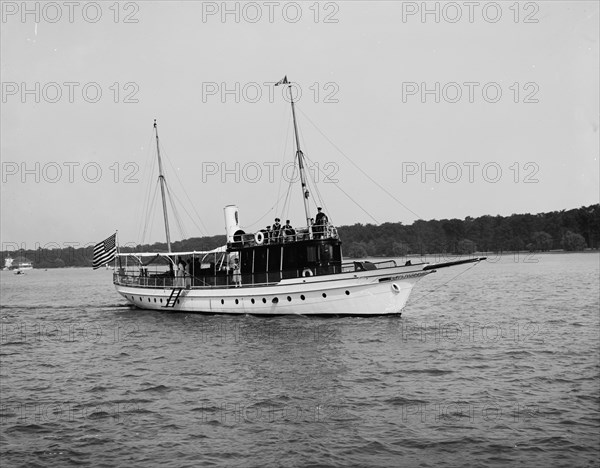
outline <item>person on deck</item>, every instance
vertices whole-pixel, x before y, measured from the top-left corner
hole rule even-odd
[[[175,283],[175,287],[184,287],[185,285],[184,279],[185,275],[186,262],[181,258],[183,257],[178,257],[177,267],[176,274]]]
[[[184,271],[185,278],[184,276],[185,288],[190,290],[191,286],[192,280],[191,272],[192,264],[192,260],[190,259],[186,262],[185,266]]]
[[[305,241],[307,239],[312,239],[314,235],[315,229],[315,222],[314,218],[310,218],[309,224],[309,228],[308,232],[304,237]]]
[[[233,268],[233,272],[232,279],[235,287],[241,287],[241,278],[239,260],[240,259],[236,258],[234,260]]]
[[[281,229],[280,218],[275,218],[275,222],[272,227],[272,238],[273,242],[277,243],[280,242],[281,233]]]
[[[294,236],[295,236],[295,231],[291,225],[290,220],[286,220],[286,224],[283,226],[284,240],[285,241],[292,241]]]
[[[318,212],[315,219],[315,226],[314,230],[316,238],[320,238],[324,237],[326,227],[328,223],[328,219],[327,215],[323,212],[321,207],[318,207],[317,210]]]

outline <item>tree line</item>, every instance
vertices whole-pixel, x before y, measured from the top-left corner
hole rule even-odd
[[[513,214],[509,216],[482,216],[477,218],[430,220],[418,220],[409,225],[399,223],[384,223],[379,225],[359,224],[338,227],[338,233],[343,243],[344,257],[359,258],[370,256],[402,257],[408,255],[445,254],[471,254],[477,252],[492,252],[523,251],[540,252],[552,250],[578,251],[600,248],[600,204],[574,209],[535,214]],[[6,257],[27,259],[32,262],[35,268],[91,267],[94,247],[85,248],[64,247],[66,248],[10,251],[0,251],[2,266]],[[227,242],[224,234],[210,237],[191,238],[172,243],[172,251],[208,251],[223,245]],[[121,252],[166,252],[166,242],[120,248]]]
[[[464,219],[418,220],[410,225],[399,223],[385,223],[380,225],[360,224],[339,227],[338,231],[344,243],[344,255],[349,257],[422,255],[443,253],[450,254],[470,254],[476,252],[494,252],[519,251],[542,252],[551,250],[580,251],[590,248],[598,250],[600,241],[600,204],[574,209],[535,214],[513,214],[509,216],[494,216],[468,217]]]

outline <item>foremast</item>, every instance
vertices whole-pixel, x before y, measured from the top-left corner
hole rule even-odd
[[[166,239],[168,252],[171,253],[171,249],[170,234],[168,218],[166,199],[166,192],[165,190],[166,182],[165,178],[163,174],[162,162],[160,152],[159,139],[156,119],[154,119],[154,126],[156,141],[158,161],[159,173],[159,180],[161,191],[162,203],[165,228]]]

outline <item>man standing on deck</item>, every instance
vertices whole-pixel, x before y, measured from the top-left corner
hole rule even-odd
[[[328,216],[323,212],[321,207],[317,207],[318,212],[315,219],[315,230],[316,238],[320,238],[324,237],[325,229],[328,222]]]
[[[275,243],[281,242],[280,241],[281,229],[280,218],[275,218],[275,222],[272,227],[272,238]]]

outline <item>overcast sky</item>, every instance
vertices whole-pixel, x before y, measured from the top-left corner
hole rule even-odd
[[[309,2],[143,2],[113,4],[28,2],[24,13],[22,2],[2,2],[1,62],[2,82],[1,139],[2,178],[1,219],[2,249],[15,242],[26,247],[98,242],[118,228],[121,242],[164,241],[159,202],[143,239],[144,203],[157,178],[152,123],[157,118],[168,182],[183,205],[179,209],[186,237],[224,234],[223,206],[237,203],[242,225],[250,232],[272,222],[275,215],[303,224],[300,185],[291,186],[292,205],[283,207],[291,171],[279,182],[294,153],[290,106],[281,93],[287,89],[268,85],[286,76],[302,89],[297,110],[304,152],[315,165],[312,172],[328,215],[335,224],[390,222],[544,212],[599,203],[599,23],[598,2],[482,2],[426,3],[429,13],[422,11],[422,2],[365,1]],[[195,215],[187,196],[202,219],[192,223],[185,211]],[[316,191],[311,189],[311,211],[316,214]],[[172,219],[174,241],[183,237]]]

